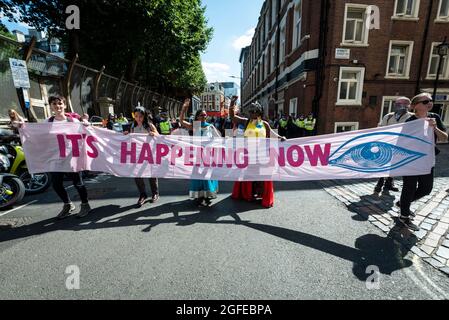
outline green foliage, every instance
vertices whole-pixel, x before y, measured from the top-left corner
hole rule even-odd
[[[120,75],[125,71],[125,77],[130,81],[136,81],[149,86],[163,93],[168,93],[180,90],[191,93],[201,91],[206,81],[199,57],[200,53],[205,51],[214,31],[206,25],[205,9],[201,4],[201,0],[136,0],[132,1],[112,0],[80,0],[76,2],[81,14],[81,30],[67,30],[65,26],[66,18],[65,8],[74,2],[70,0],[45,0],[39,1],[25,0],[6,0],[5,14],[12,17],[12,10],[18,10],[22,21],[62,39],[69,58],[78,52],[81,63],[97,68],[105,64],[107,73]]]

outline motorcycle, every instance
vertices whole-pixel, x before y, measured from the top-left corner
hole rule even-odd
[[[17,176],[7,173],[10,166],[10,162],[8,157],[3,153],[8,152],[5,146],[0,146],[0,209],[8,208],[12,206],[16,203],[21,201],[25,195],[25,187],[23,183]]]
[[[20,137],[4,130],[0,130],[0,139],[3,144],[4,142],[3,148],[0,148],[0,154],[7,157],[9,161],[9,164],[6,170],[7,173],[18,176],[18,178],[24,183],[26,194],[32,195],[41,193],[47,190],[51,184],[51,178],[49,173],[31,174],[28,171],[25,159],[25,154],[22,147],[17,143],[20,143]]]

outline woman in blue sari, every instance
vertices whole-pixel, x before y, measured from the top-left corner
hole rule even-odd
[[[185,99],[179,118],[183,127],[184,127],[194,136],[202,136],[211,138],[221,136],[217,129],[210,123],[206,122],[207,114],[205,110],[198,110],[195,115],[193,124],[189,122],[185,121],[185,115],[190,106],[190,99]],[[191,198],[196,200],[198,205],[202,206],[203,205],[209,206],[211,204],[212,200],[217,198],[218,190],[218,181],[214,180],[191,180],[189,192]],[[194,126],[195,122],[200,122],[200,126],[199,130]]]

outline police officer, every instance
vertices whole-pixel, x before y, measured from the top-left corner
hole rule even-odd
[[[316,124],[316,119],[315,119],[313,114],[311,112],[305,121],[305,128],[306,136],[313,136]]]
[[[158,128],[161,135],[170,135],[172,131],[172,125],[168,118],[168,116],[166,112],[162,112],[160,116],[160,121],[158,125]]]
[[[284,113],[281,117],[281,119],[279,121],[279,135],[282,136],[287,136],[287,129],[288,121]]]
[[[304,115],[300,115],[298,119],[296,119],[295,123],[298,128],[299,133],[299,137],[304,137],[305,135],[305,117]]]

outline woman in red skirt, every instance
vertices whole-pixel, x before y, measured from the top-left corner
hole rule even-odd
[[[231,102],[230,111],[230,117],[236,125],[245,125],[245,132],[244,134],[245,138],[270,138],[270,136],[277,137],[284,141],[287,139],[278,135],[270,126],[268,122],[262,119],[263,113],[263,108],[257,103],[251,104],[249,111],[250,119],[235,115],[235,104],[238,98],[239,97],[233,97]],[[257,182],[236,182],[233,189],[232,198],[235,199],[243,199],[247,201],[255,201],[261,198],[263,207],[270,208],[274,206],[274,187],[272,181],[259,181]]]

